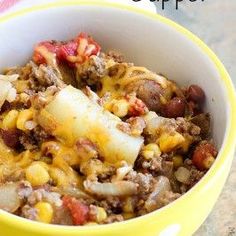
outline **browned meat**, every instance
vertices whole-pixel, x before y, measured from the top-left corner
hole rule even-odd
[[[40,144],[46,141],[52,137],[47,133],[46,132],[46,131],[39,126],[37,126],[33,129],[32,133],[34,140],[39,144]]]
[[[96,158],[98,157],[98,151],[96,145],[93,143],[88,139],[84,138],[80,138],[76,143],[77,151],[78,149],[78,154],[81,158],[85,157],[85,159]]]
[[[36,141],[31,134],[32,133],[26,133],[22,132],[19,138],[20,143],[23,147],[24,149],[28,150],[32,150],[37,149],[38,145],[37,147],[37,143]]]
[[[138,160],[136,162],[136,168],[141,171],[145,173],[146,172],[152,173],[155,177],[155,175],[160,175],[160,174],[169,178],[170,178],[173,172],[173,162],[171,161],[167,161],[161,156],[153,158],[149,160],[146,159],[141,156],[140,156]]]
[[[188,134],[192,136],[197,136],[194,138],[200,138],[198,137],[200,134],[201,130],[198,126],[191,122],[188,122],[187,119],[180,117],[178,118],[177,118],[175,122],[177,126],[177,129],[176,130],[182,134]]]
[[[82,79],[82,80],[86,79],[86,83],[89,85],[92,85],[97,82],[97,80],[105,75],[107,71],[106,70],[105,63],[104,59],[101,58],[96,56],[91,56],[86,62],[80,65],[77,69],[77,78]]]
[[[170,178],[173,173],[173,162],[171,161],[163,161],[162,164],[162,169],[161,171],[162,175],[166,176],[166,177]]]
[[[46,65],[42,64],[38,66],[32,62],[30,62],[30,64],[32,72],[30,76],[30,81],[29,79],[31,89],[37,92],[40,91],[45,91],[47,87],[54,85],[58,87],[62,87],[63,86],[63,82],[60,78],[57,72],[54,68],[49,65]]]
[[[28,201],[29,205],[34,205],[38,202],[42,201],[46,201],[50,203],[54,206],[59,207],[62,205],[61,196],[59,193],[53,192],[48,191],[43,188],[42,188],[32,191],[31,193],[28,197]]]
[[[203,113],[201,114],[200,114],[196,116],[191,119],[191,122],[199,127],[200,127],[201,131],[200,132],[201,137],[204,139],[208,137],[210,133],[210,117],[209,113]]]
[[[144,129],[146,126],[145,120],[141,117],[132,117],[125,121],[130,125],[131,132],[130,130],[131,135],[138,136],[142,134]]]
[[[122,215],[118,214],[115,214],[111,215],[106,219],[104,223],[108,223],[109,225],[109,223],[120,222],[124,220],[124,217]]]
[[[153,187],[154,181],[154,179],[152,175],[150,174],[145,174],[139,173],[135,171],[131,171],[125,178],[126,179],[133,182],[138,184],[138,191],[140,196],[143,195],[145,195],[151,191]]]
[[[21,214],[24,218],[32,220],[36,220],[37,216],[38,213],[36,209],[28,205],[25,205],[22,209]]]
[[[76,87],[76,73],[74,68],[69,66],[65,63],[60,63],[59,65],[58,63],[58,68],[61,74],[61,75],[63,82],[69,85],[71,85],[75,87]]]
[[[161,199],[160,200],[160,205],[164,206],[167,205],[177,199],[181,196],[181,194],[172,192],[173,191],[166,191],[163,195]]]

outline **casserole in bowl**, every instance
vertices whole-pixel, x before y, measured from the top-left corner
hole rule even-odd
[[[194,83],[198,84],[206,91],[207,97],[206,110],[210,111],[213,118],[213,137],[220,152],[215,163],[203,179],[192,189],[182,197],[168,206],[147,215],[131,220],[106,226],[92,226],[82,228],[55,226],[40,227],[40,224],[23,220],[1,211],[2,224],[4,232],[14,232],[18,227],[24,236],[27,232],[42,235],[60,234],[75,235],[102,235],[106,234],[119,235],[123,233],[134,233],[135,229],[140,235],[167,234],[172,234],[188,235],[193,232],[207,215],[214,203],[222,187],[231,163],[234,146],[233,138],[234,132],[232,121],[234,114],[234,92],[228,76],[223,67],[212,53],[200,41],[180,27],[160,17],[116,5],[103,5],[96,3],[84,3],[79,1],[74,3],[63,3],[41,7],[27,11],[17,16],[17,21],[7,17],[2,19],[1,37],[2,45],[0,49],[2,55],[1,60],[1,68],[22,64],[28,59],[33,46],[37,42],[47,39],[67,39],[72,37],[75,32],[83,30],[94,36],[102,45],[104,49],[117,48],[127,56],[127,61],[133,61],[138,64],[159,72],[182,85],[188,85]],[[198,215],[195,219],[195,211],[198,211]],[[141,229],[135,226],[142,225]],[[68,27],[60,27],[63,25]]]

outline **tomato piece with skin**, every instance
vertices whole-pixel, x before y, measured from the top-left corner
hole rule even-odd
[[[77,64],[80,64],[87,60],[90,56],[94,55],[98,55],[101,49],[100,45],[95,41],[94,42],[93,38],[84,33],[80,33],[75,39],[68,41],[65,42],[47,41],[42,42],[36,45],[34,52],[33,59],[35,63],[40,64],[47,63],[46,59],[41,54],[38,49],[42,46],[46,48],[49,53],[52,53],[56,55],[56,58],[58,63],[63,62],[67,62],[69,65],[74,66]]]
[[[73,41],[70,41],[66,44],[61,46],[57,55],[60,60],[60,58],[62,59],[66,59],[68,55],[69,56],[75,56],[76,54],[76,52],[78,45],[77,43]]]
[[[78,34],[80,35],[78,36],[76,42],[77,40],[78,45],[81,45],[83,41],[84,43],[85,41],[86,47],[85,46],[84,51],[80,52],[83,54],[81,55],[87,56],[96,55],[100,52],[101,48],[99,44],[90,36],[89,36],[85,33],[81,32],[83,33]]]
[[[63,200],[63,206],[67,208],[70,211],[74,225],[82,225],[86,223],[89,219],[89,207],[85,204],[75,198],[68,196],[64,196],[62,200]]]
[[[46,59],[41,54],[38,50],[39,47],[44,47],[46,48],[48,52],[53,53],[57,55],[57,53],[59,49],[60,45],[55,41],[43,41],[36,45],[35,49],[34,50],[33,58],[34,62],[38,64],[42,64],[46,63]]]
[[[131,95],[126,95],[126,97],[125,97],[129,104],[129,109],[128,114],[131,116],[140,116],[145,114],[148,110],[148,109],[144,102],[136,97],[135,97]]]
[[[210,168],[214,161],[217,154],[217,151],[214,145],[208,142],[202,142],[196,147],[193,153],[192,160],[193,164],[200,170],[206,170]]]

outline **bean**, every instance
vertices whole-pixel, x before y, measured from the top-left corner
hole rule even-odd
[[[18,147],[20,143],[19,138],[19,133],[17,129],[9,129],[7,130],[1,130],[1,135],[4,142],[8,147],[13,148],[14,148],[14,149]]]
[[[206,170],[210,168],[214,161],[217,154],[217,153],[216,149],[214,145],[208,142],[201,142],[195,149],[193,153],[192,160],[193,164],[200,170]]]
[[[185,103],[184,99],[178,97],[174,97],[173,99],[168,102],[168,103],[164,105],[163,112],[165,117],[172,118],[183,117],[185,113]]]
[[[203,90],[197,85],[191,85],[188,89],[188,99],[199,104],[202,104],[205,100],[205,94]]]

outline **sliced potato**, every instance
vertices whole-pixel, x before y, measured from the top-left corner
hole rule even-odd
[[[41,114],[48,114],[55,120],[53,124],[46,124],[46,126],[50,125],[52,127],[51,132],[57,137],[72,145],[81,137],[89,139],[92,142],[97,146],[100,154],[108,163],[115,163],[124,159],[129,164],[133,165],[137,157],[143,143],[143,137],[134,137],[123,132],[117,128],[117,124],[123,123],[120,119],[109,112],[104,110],[101,106],[93,102],[81,91],[70,86],[65,87],[67,88],[62,89],[50,103],[42,110]]]

